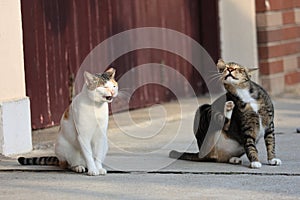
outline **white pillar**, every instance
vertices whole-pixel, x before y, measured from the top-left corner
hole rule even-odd
[[[7,155],[23,153],[32,150],[31,127],[29,98],[27,96],[26,98],[25,85],[24,64],[23,51],[22,26],[20,0],[0,0],[0,57],[1,55],[0,64],[0,154]]]
[[[232,61],[248,67],[258,67],[257,45],[256,32],[256,23],[255,0],[219,0],[219,7],[220,29],[221,51],[221,57],[227,62]],[[258,80],[258,72],[253,75],[253,80],[257,82]]]

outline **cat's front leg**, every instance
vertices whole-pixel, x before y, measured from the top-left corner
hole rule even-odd
[[[98,169],[100,175],[104,175],[107,174],[107,170],[103,168],[102,163],[102,161],[97,159],[96,157],[96,161],[95,161],[97,169]]]
[[[95,157],[95,163],[100,175],[104,175],[108,173],[107,172],[106,169],[103,168],[102,163],[105,158],[106,155],[108,150],[107,138],[105,137],[103,137],[95,142],[93,150]]]
[[[86,162],[86,163],[88,170],[88,175],[93,176],[99,175],[99,171],[96,166],[93,156],[92,151],[91,144],[85,140],[79,135],[78,134],[78,139],[82,152],[83,155]]]

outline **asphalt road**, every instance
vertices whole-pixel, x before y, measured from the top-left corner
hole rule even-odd
[[[283,97],[274,99],[276,115],[275,121],[276,131],[276,147],[277,155],[282,161],[282,165],[276,167],[267,165],[266,152],[263,140],[258,144],[259,156],[263,165],[261,169],[250,169],[248,159],[243,157],[243,165],[235,165],[215,163],[202,163],[183,161],[178,161],[168,158],[168,152],[172,149],[180,150],[197,151],[192,132],[193,115],[195,109],[194,100],[184,100],[179,107],[177,102],[165,104],[147,109],[136,110],[129,113],[120,113],[111,117],[109,135],[110,148],[105,163],[109,173],[105,176],[90,177],[84,174],[78,174],[53,167],[27,166],[18,165],[14,156],[10,157],[0,157],[0,199],[73,199],[204,199],[300,199],[300,155],[299,150],[300,134],[295,132],[300,125],[300,97]],[[55,129],[34,133],[35,150],[31,152],[26,156],[46,155],[53,154],[53,146]],[[207,101],[206,98],[198,100],[202,103]],[[127,115],[130,114],[130,121]]]

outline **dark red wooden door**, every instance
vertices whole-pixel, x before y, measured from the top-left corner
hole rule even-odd
[[[207,24],[205,18],[210,18],[217,15],[216,1],[174,0],[21,0],[24,46],[26,86],[27,94],[31,100],[32,129],[48,127],[58,124],[62,113],[69,103],[72,93],[71,89],[76,73],[84,59],[94,47],[109,37],[126,30],[141,27],[163,27],[179,31],[204,44],[216,60],[219,54],[217,35],[205,31],[205,27],[210,31],[217,31],[217,16],[213,23]],[[117,59],[112,65],[117,68],[118,77],[134,67],[146,63],[159,63],[163,60],[165,64],[177,70],[188,79],[198,95],[205,92],[205,86],[200,76],[195,73],[189,63],[180,57],[171,53],[153,49],[143,49],[126,54]],[[168,89],[158,85],[153,84],[144,86],[135,92],[130,103],[131,108],[143,107],[151,104],[170,100],[174,97]],[[176,82],[172,77],[169,81]],[[183,90],[183,95],[187,95]],[[212,38],[208,37],[213,34]]]

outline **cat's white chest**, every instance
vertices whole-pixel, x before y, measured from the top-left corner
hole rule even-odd
[[[249,103],[253,110],[254,111],[257,113],[259,109],[259,106],[256,100],[252,97],[251,96],[248,90],[249,89],[237,89],[236,91],[238,96],[240,97],[243,102],[248,103]]]
[[[92,134],[95,132],[100,133],[106,135],[106,133],[108,122],[108,105],[106,102],[99,104],[101,103],[95,103],[90,101],[90,99],[83,95],[78,95],[73,101],[71,106],[73,113],[74,113],[73,118],[77,131],[82,132],[85,134]]]
[[[248,103],[249,103],[252,109],[257,113],[258,113],[259,108],[260,108],[256,100],[252,97],[247,89],[237,89],[237,94],[241,99],[243,102]],[[265,128],[262,124],[262,120],[260,116],[259,117],[259,128],[257,137],[257,141],[262,137],[263,137],[265,132]]]

